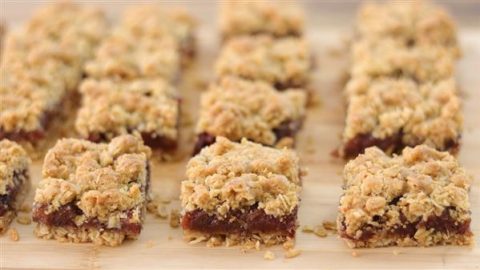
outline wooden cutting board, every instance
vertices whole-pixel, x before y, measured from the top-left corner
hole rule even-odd
[[[298,231],[296,247],[303,252],[296,258],[285,259],[282,248],[278,247],[244,252],[237,247],[229,248],[222,247],[208,248],[201,244],[191,245],[183,241],[181,229],[172,229],[166,220],[149,215],[139,239],[115,248],[99,247],[89,244],[69,244],[37,239],[33,234],[33,225],[23,225],[13,222],[11,226],[18,230],[20,238],[16,243],[7,236],[0,237],[0,269],[155,269],[165,268],[186,269],[198,268],[217,269],[346,269],[418,269],[422,268],[439,269],[480,269],[480,247],[391,248],[355,250],[355,254],[335,235],[322,238]],[[305,126],[298,138],[298,149],[302,162],[310,171],[305,179],[299,216],[300,225],[317,225],[326,220],[334,222],[341,189],[341,173],[344,163],[331,157],[330,153],[339,143],[343,124],[344,114],[341,96],[341,88],[345,67],[345,53],[343,43],[345,32],[333,27],[317,27],[312,22],[309,26],[308,36],[318,60],[318,67],[315,72],[313,86],[320,103],[309,109]],[[192,127],[195,122],[199,96],[211,75],[212,65],[218,50],[216,33],[211,22],[200,25],[199,32],[199,57],[197,62],[184,76],[180,88],[183,97],[182,134],[183,146],[177,160],[165,163],[154,162],[152,180],[154,193],[162,198],[172,200],[168,208],[179,209],[178,199],[180,183],[184,176],[184,169],[193,141]],[[461,162],[475,178],[470,195],[473,220],[472,229],[476,236],[476,243],[480,241],[480,135],[480,28],[465,28],[460,31],[461,42],[464,49],[464,56],[458,67],[458,79],[461,85],[464,101],[465,129],[460,157]],[[36,162],[32,167],[33,182],[37,183],[40,177],[41,162]],[[266,250],[272,251],[277,257],[270,262],[262,258]],[[15,18],[26,19],[27,15],[15,8]],[[9,8],[22,6],[9,4]]]

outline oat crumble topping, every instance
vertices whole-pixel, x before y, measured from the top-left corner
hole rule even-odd
[[[156,5],[146,4],[128,8],[122,17],[121,28],[130,32],[133,36],[142,37],[162,38],[166,36],[172,36],[177,41],[180,47],[184,43],[189,42],[192,37],[197,24],[196,20],[185,10],[177,8],[162,8]]]
[[[303,87],[308,83],[311,66],[308,43],[303,39],[290,37],[277,39],[264,35],[258,36],[243,36],[230,39],[223,47],[215,67],[215,74],[218,79],[227,75],[232,75],[251,80],[263,80],[277,87]]]
[[[304,25],[304,15],[300,7],[291,1],[274,1],[266,0],[248,1],[229,0],[220,2],[220,17],[219,22],[221,34],[225,38],[229,38],[234,36],[254,34],[270,34],[277,37],[288,36],[299,36],[303,33]]]
[[[461,101],[458,96],[455,80],[452,78],[433,83],[418,84],[408,79],[392,79],[388,78],[374,79],[362,77],[351,80],[347,85],[346,90],[350,98],[347,111],[346,125],[343,136],[344,143],[360,134],[371,134],[376,138],[386,138],[402,132],[402,140],[405,145],[415,145],[424,143],[439,149],[444,149],[449,140],[457,141],[461,133],[463,124],[463,117],[461,113]]]
[[[101,134],[105,135],[110,139],[118,135],[125,134],[132,132],[153,134],[151,135],[155,136],[163,137],[177,141],[178,135],[177,123],[179,111],[179,103],[176,89],[169,83],[162,79],[137,79],[129,81],[120,81],[105,79],[101,80],[87,79],[82,84],[80,88],[83,101],[76,120],[76,128],[80,135],[87,139],[90,134]]]
[[[400,40],[406,44],[415,45],[440,45],[451,49],[452,53],[458,56],[460,53],[460,49],[457,43],[457,31],[455,23],[448,13],[442,8],[432,4],[428,1],[389,1],[386,3],[366,3],[360,10],[357,17],[357,30],[360,37],[370,39],[390,37]]]
[[[205,148],[188,162],[186,171],[187,179],[181,183],[181,202],[185,212],[200,209],[218,215],[219,217],[226,216],[230,210],[241,209],[258,203],[258,208],[264,210],[266,214],[278,217],[292,212],[299,205],[299,193],[301,189],[301,177],[304,173],[299,166],[298,156],[292,151],[287,149],[275,149],[251,142],[244,139],[239,143],[232,142],[223,137],[217,137],[214,144]]]
[[[47,153],[42,170],[42,177],[35,194],[34,205],[48,205],[48,211],[52,212],[69,203],[74,203],[82,210],[82,214],[75,217],[74,223],[80,225],[89,218],[97,218],[102,222],[108,224],[107,228],[115,228],[119,227],[120,218],[126,218],[125,210],[133,210],[132,216],[128,218],[133,222],[141,223],[141,210],[146,204],[145,186],[147,179],[147,163],[151,153],[149,148],[143,145],[142,140],[129,134],[114,138],[109,144],[98,144],[83,140],[75,139],[62,139]]]
[[[419,46],[409,47],[391,38],[386,38],[379,40],[371,40],[365,39],[355,42],[352,47],[352,61],[350,73],[352,77],[359,76],[364,76],[379,77],[383,76],[398,77],[404,76],[421,82],[432,81],[437,81],[442,79],[446,79],[454,75],[455,60],[447,48],[440,46]]]
[[[90,77],[97,78],[103,78],[107,77],[124,79],[161,77],[173,82],[178,76],[180,64],[180,58],[177,49],[176,41],[170,36],[155,37],[147,36],[138,37],[133,35],[125,29],[119,27],[114,30],[110,36],[106,38],[95,53],[95,58],[85,64],[85,71]]]
[[[22,172],[29,169],[28,168],[30,164],[30,160],[26,152],[21,146],[14,142],[5,139],[0,141],[0,195],[3,195],[7,193],[7,187],[14,185],[14,174]]]
[[[305,115],[305,109],[307,97],[305,92],[297,89],[290,89],[280,92],[277,91],[267,83],[258,81],[253,82],[233,77],[224,77],[217,83],[212,84],[207,92],[202,93],[200,115],[196,130],[198,134],[205,132],[214,136],[223,136],[233,141],[239,141],[244,137],[259,143],[268,145],[272,145],[276,143],[277,139],[273,129],[277,127],[285,121],[302,120]]]

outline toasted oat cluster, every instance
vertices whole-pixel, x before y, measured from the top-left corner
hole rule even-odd
[[[345,128],[343,136],[346,151],[355,156],[360,153],[368,146],[376,145],[389,153],[401,151],[406,146],[414,146],[420,144],[426,144],[440,150],[449,150],[456,152],[463,125],[463,117],[461,111],[461,103],[454,78],[432,83],[419,84],[409,79],[393,79],[387,78],[370,80],[366,78],[358,78],[350,81],[346,88],[350,95]],[[365,136],[376,143],[369,145],[355,145],[354,141]],[[362,149],[354,149],[358,146]]]
[[[457,32],[455,23],[448,13],[442,8],[432,4],[428,1],[389,1],[385,3],[367,3],[363,5],[358,14],[357,19],[357,30],[359,35],[363,38],[373,39],[389,37],[397,39],[410,46],[419,45],[440,45],[451,49],[452,55],[460,55],[460,49],[457,43]]]
[[[112,34],[104,40],[97,51],[94,59],[88,62],[85,66],[85,70],[88,76],[99,79],[104,78],[121,79],[150,78],[161,77],[173,82],[178,79],[180,64],[180,58],[176,41],[170,36],[166,36],[158,37],[145,35],[141,37],[134,35],[120,27],[114,30]]]
[[[201,237],[205,240],[211,237],[232,237],[240,240],[253,238],[265,242],[281,242],[290,237],[294,237],[296,225],[296,214],[300,199],[301,179],[303,172],[299,165],[298,157],[293,151],[286,149],[281,150],[263,146],[243,139],[240,143],[232,142],[223,137],[217,137],[216,143],[204,149],[189,161],[186,172],[187,178],[181,185],[181,199],[183,210],[182,224],[187,238],[194,238]]]
[[[102,140],[107,141],[121,134],[136,133],[144,138],[146,143],[160,141],[176,143],[178,135],[179,102],[176,89],[166,81],[161,79],[139,79],[128,81],[118,81],[105,79],[99,80],[87,79],[80,87],[83,101],[76,120],[76,129],[82,137],[95,141]]]
[[[101,37],[106,33],[106,19],[102,13],[95,9],[85,8],[69,3],[59,3],[47,7],[37,12],[34,16],[20,31],[9,33],[6,39],[0,71],[1,82],[0,87],[0,98],[2,102],[0,109],[0,138],[7,138],[18,141],[35,141],[45,136],[46,129],[54,116],[62,109],[62,104],[70,92],[76,88],[82,76],[82,65],[92,54]]]
[[[379,247],[396,245],[401,246],[427,246],[451,244],[460,245],[468,245],[473,243],[473,235],[470,229],[471,216],[468,194],[472,179],[458,163],[456,159],[447,152],[440,152],[425,145],[421,145],[414,148],[406,147],[401,155],[390,157],[377,148],[373,147],[366,150],[365,154],[359,156],[347,164],[344,169],[344,193],[341,197],[337,225],[340,236],[345,240],[350,247]]]
[[[188,63],[195,54],[195,38],[196,20],[189,14],[185,10],[177,8],[171,9],[163,9],[156,5],[139,5],[126,10],[121,23],[121,27],[137,38],[146,36],[154,38],[161,38],[167,36],[173,37],[177,43],[178,48],[181,55],[181,59],[184,64]]]
[[[311,61],[308,44],[304,39],[292,37],[277,39],[264,35],[258,36],[244,36],[231,39],[225,44],[216,63],[215,70],[215,74],[217,78],[229,75],[251,80],[261,80],[265,81],[279,89],[283,89],[301,87],[305,87],[309,80],[309,72],[311,68]]]
[[[297,36],[301,36],[304,30],[304,15],[301,9],[293,1],[273,1],[269,0],[247,1],[228,0],[220,2],[220,17],[219,22],[221,34],[224,39],[242,35],[247,35],[268,34],[276,37]]]
[[[0,234],[5,232],[15,215],[28,192],[30,185],[29,170],[30,160],[24,149],[19,145],[14,142],[5,139],[0,141]]]
[[[352,77],[359,76],[363,76],[380,77],[384,76],[395,77],[408,77],[420,82],[433,81],[450,78],[454,75],[455,61],[448,49],[442,46],[430,46],[426,45],[409,47],[395,39],[391,38],[385,38],[383,39],[363,39],[355,42],[352,47],[352,61],[350,73]]]
[[[210,86],[209,90],[202,95],[200,113],[196,131],[198,135],[204,133],[214,137],[222,136],[234,141],[239,141],[244,138],[267,145],[274,145],[284,134],[278,130],[285,126],[297,129],[289,131],[287,135],[293,135],[300,127],[304,117],[307,97],[305,91],[298,89],[289,89],[279,92],[267,83],[260,81],[249,81],[234,77],[225,77],[216,83]]]
[[[149,185],[149,165],[150,149],[143,144],[142,140],[131,135],[125,135],[114,138],[109,144],[99,144],[77,139],[61,139],[47,154],[43,165],[42,178],[35,193],[32,217],[37,224],[35,234],[40,238],[74,242],[93,242],[97,244],[112,245],[120,245],[124,239],[135,239],[140,234],[144,217]]]

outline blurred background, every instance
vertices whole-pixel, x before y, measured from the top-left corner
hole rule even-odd
[[[308,23],[319,28],[327,28],[333,26],[347,29],[352,25],[357,7],[363,1],[359,0],[302,0],[298,1],[303,4],[307,13]],[[155,2],[165,6],[182,4],[181,5],[188,8],[199,20],[205,26],[210,26],[214,27],[216,21],[212,18],[212,14],[216,14],[216,0],[159,0],[155,1],[139,0],[77,0],[76,2],[93,4],[105,10],[112,19],[117,17],[125,7],[138,4]],[[480,0],[437,0],[436,2],[446,7],[455,17],[461,27],[480,27]],[[46,3],[55,1],[41,0],[0,0],[0,5],[1,9],[0,20],[5,21],[9,24],[14,24],[29,17],[33,10]]]

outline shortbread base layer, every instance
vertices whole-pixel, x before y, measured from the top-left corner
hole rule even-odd
[[[248,235],[236,234],[223,235],[219,234],[211,234],[188,230],[184,230],[184,240],[192,244],[203,242],[205,242],[207,246],[211,247],[222,246],[230,247],[231,246],[242,246],[248,248],[254,248],[259,244],[267,246],[271,246],[281,244],[294,239],[294,237],[289,237],[282,234],[276,233],[257,233]]]
[[[37,224],[34,230],[34,234],[38,237],[44,239],[54,239],[60,242],[87,243],[91,242],[97,245],[116,246],[122,244],[125,239],[136,239],[138,235],[137,236],[129,235],[120,231],[110,230],[106,230],[94,228],[76,227],[63,227],[49,226],[42,224]]]

